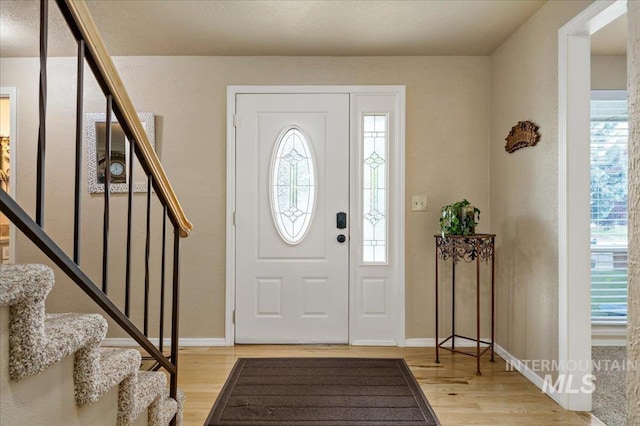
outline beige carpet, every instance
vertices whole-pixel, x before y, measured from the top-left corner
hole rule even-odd
[[[626,347],[614,346],[616,347],[592,347],[593,373],[596,377],[595,384],[595,390],[592,396],[592,413],[601,420],[608,426],[626,426],[626,373],[622,367],[626,368]],[[600,362],[600,371],[597,370],[598,362]]]

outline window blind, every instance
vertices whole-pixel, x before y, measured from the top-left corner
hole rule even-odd
[[[628,156],[628,117],[626,96],[622,99],[607,99],[600,96],[599,99],[592,99],[591,104],[591,293],[592,323],[625,323],[627,318],[627,223],[628,218],[627,209],[628,190],[627,186]]]

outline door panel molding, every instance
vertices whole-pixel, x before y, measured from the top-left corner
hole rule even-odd
[[[405,346],[405,325],[404,228],[405,176],[404,172],[405,120],[405,86],[227,86],[227,185],[226,248],[227,260],[226,265],[225,342],[227,346],[233,346],[235,341],[235,297],[236,250],[235,229],[236,191],[236,124],[243,119],[236,117],[236,99],[239,94],[349,94],[351,101],[350,172],[352,185],[351,190],[351,217],[357,214],[354,198],[359,192],[353,189],[354,182],[358,182],[359,170],[353,149],[359,141],[353,131],[353,103],[359,99],[365,100],[369,97],[386,97],[393,100],[391,107],[394,115],[393,144],[389,154],[391,159],[390,172],[394,174],[390,181],[390,192],[395,194],[388,201],[389,210],[392,226],[388,231],[390,243],[389,252],[389,263],[393,263],[389,273],[373,273],[379,266],[370,267],[364,277],[389,284],[374,291],[376,300],[368,299],[367,306],[374,301],[378,311],[383,302],[385,311],[389,313],[386,317],[386,335],[376,336],[370,333],[363,333],[362,328],[357,325],[356,306],[363,306],[362,291],[356,292],[355,288],[356,268],[362,268],[359,252],[361,241],[358,233],[353,233],[354,223],[351,224],[350,284],[349,341],[351,345],[390,345]],[[319,315],[322,310],[320,306],[309,306],[309,315]],[[368,315],[380,319],[381,315]],[[309,292],[314,293],[312,285]],[[366,297],[373,297],[373,292]]]

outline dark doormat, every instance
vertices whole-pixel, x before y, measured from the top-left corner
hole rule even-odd
[[[346,425],[352,426],[403,425],[440,425],[440,424],[404,359],[354,358],[239,358],[215,403],[205,424],[210,426],[239,425],[288,425],[323,426]]]

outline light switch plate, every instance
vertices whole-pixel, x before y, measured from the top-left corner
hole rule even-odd
[[[411,210],[414,211],[427,211],[427,196],[425,195],[415,195],[411,197]]]

